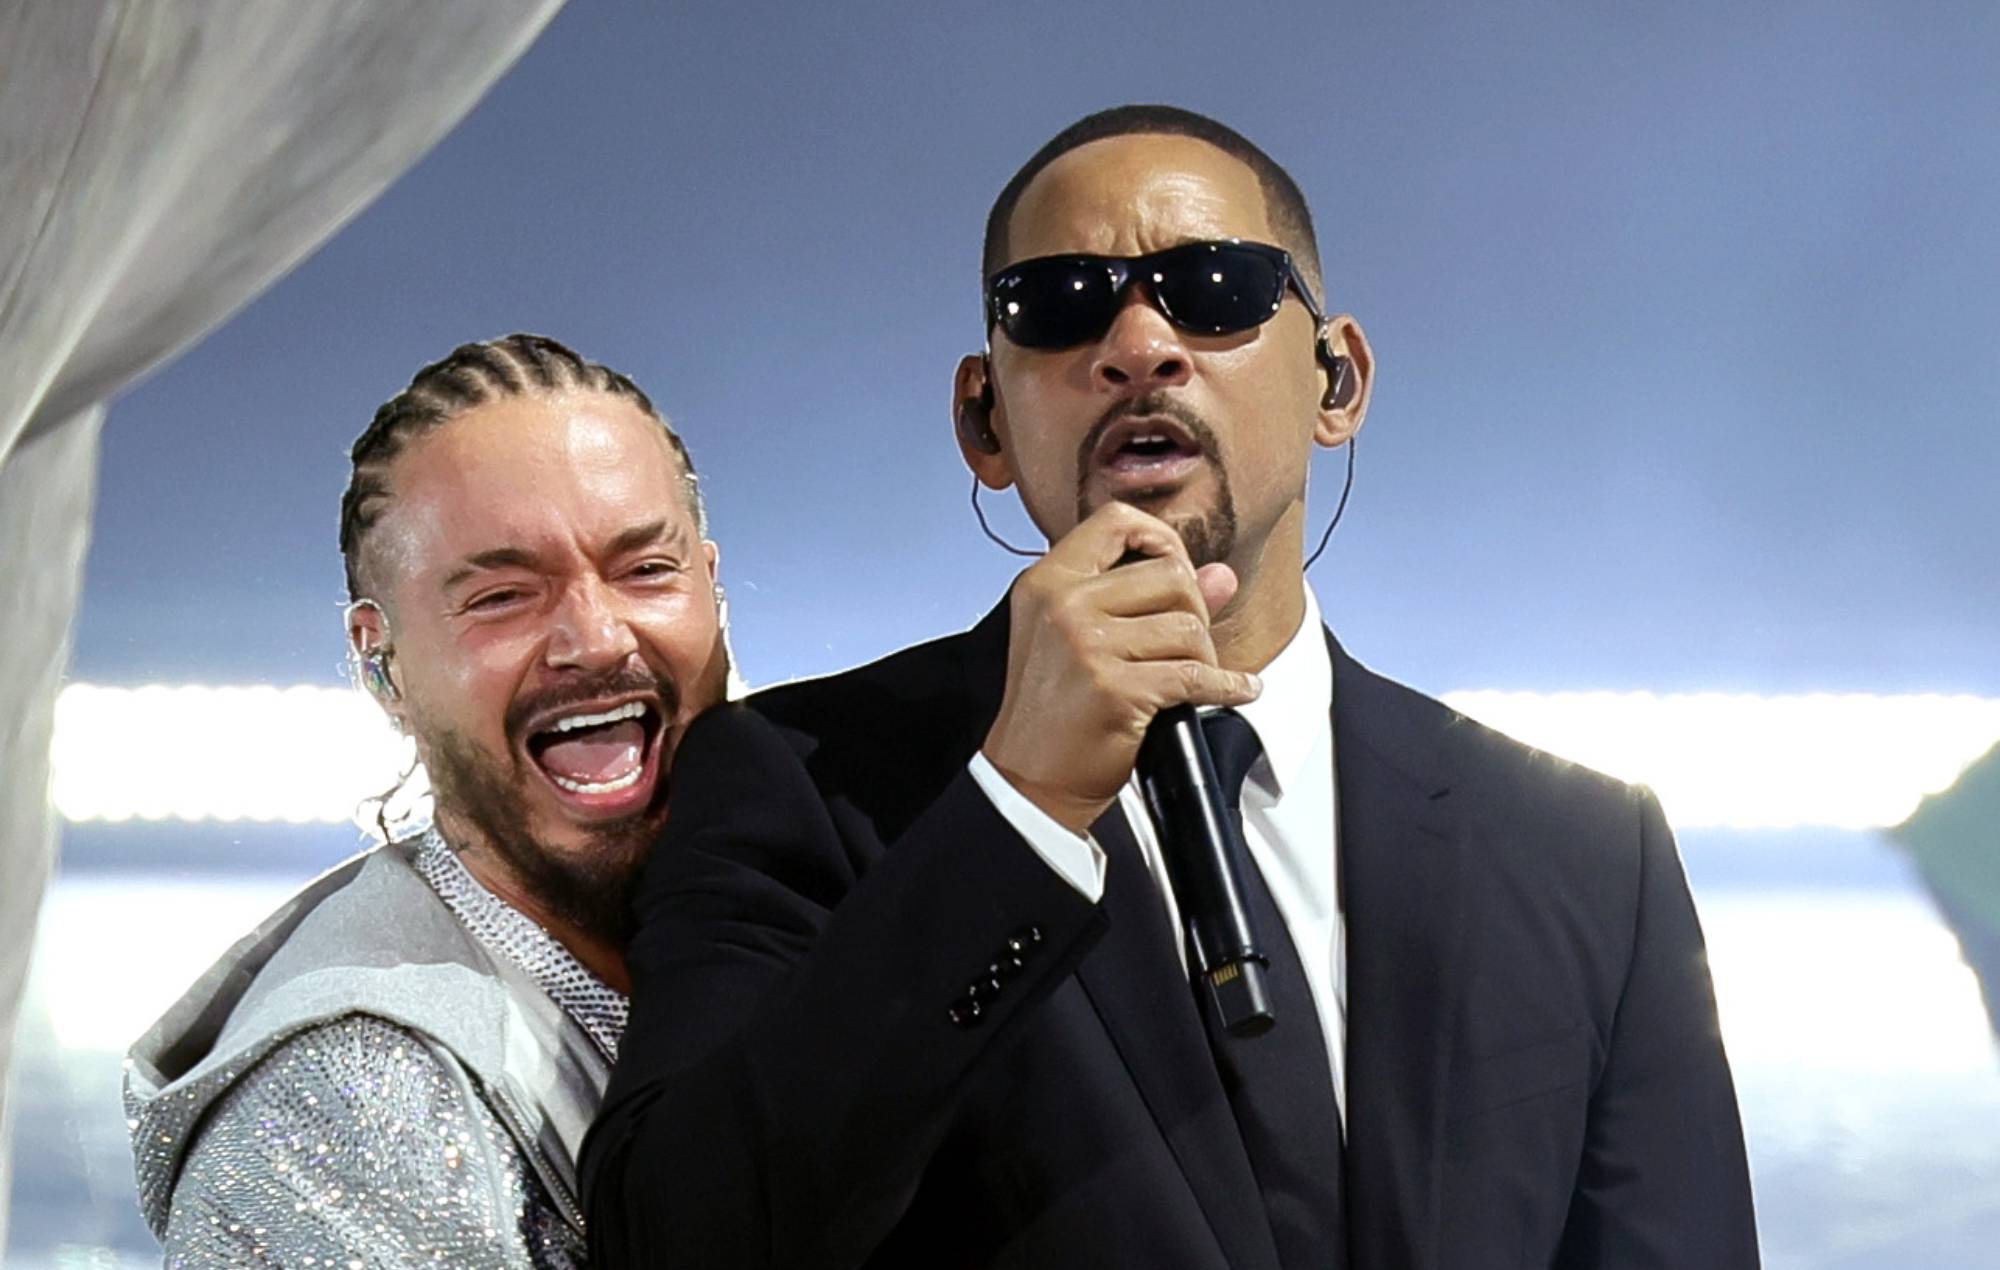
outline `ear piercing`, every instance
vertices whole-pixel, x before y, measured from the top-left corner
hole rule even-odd
[[[390,651],[383,649],[371,649],[359,657],[359,672],[365,689],[373,696],[386,704],[400,700],[400,693],[389,672]]]
[[[401,694],[390,673],[389,666],[392,650],[389,646],[389,628],[386,614],[378,603],[369,599],[358,599],[349,604],[345,615],[351,630],[354,613],[364,606],[375,611],[380,622],[381,643],[374,647],[357,651],[355,655],[356,674],[363,688],[380,702],[390,704],[401,700]]]

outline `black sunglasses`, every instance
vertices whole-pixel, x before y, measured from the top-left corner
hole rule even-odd
[[[996,323],[1016,346],[1056,350],[1096,341],[1110,328],[1131,285],[1147,283],[1159,310],[1178,328],[1195,334],[1220,335],[1250,330],[1279,312],[1287,285],[1294,289],[1317,325],[1324,313],[1289,253],[1269,244],[1228,240],[1188,243],[1139,257],[1068,255],[1040,257],[1011,264],[992,275],[987,284],[988,330]]]

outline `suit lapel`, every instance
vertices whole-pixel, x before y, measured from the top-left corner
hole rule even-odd
[[[1277,1257],[1258,1187],[1226,1097],[1219,1082],[1190,986],[1180,966],[1166,912],[1120,807],[1115,804],[1093,827],[1093,836],[1108,856],[1104,905],[1109,924],[1105,937],[1082,961],[1076,974],[1188,1181],[1232,1268],[1278,1268]]]
[[[1115,803],[1093,826],[1093,836],[1108,858],[1104,907],[1109,929],[1078,966],[1077,978],[1189,1184],[1232,1270],[1279,1270],[1268,1219],[1234,1118],[1221,1086],[1163,903],[1120,806]],[[996,715],[1004,688],[1010,611],[1004,599],[973,628],[963,646],[962,684],[968,728],[962,739],[963,763],[977,750]]]
[[[1333,718],[1338,795],[1340,893],[1347,935],[1347,1218],[1353,1265],[1427,1267],[1437,1265],[1444,1109],[1450,1075],[1451,1034],[1462,973],[1461,868],[1464,842],[1452,809],[1450,775],[1440,752],[1447,713],[1435,704],[1368,671],[1345,654],[1328,632],[1335,675]]]

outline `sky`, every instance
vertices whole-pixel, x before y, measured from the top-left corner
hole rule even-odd
[[[198,346],[112,407],[71,676],[88,682],[339,683],[342,672],[337,507],[352,439],[417,367],[467,340],[542,330],[632,375],[681,427],[707,485],[741,664],[753,684],[832,670],[971,623],[1001,594],[1020,563],[978,535],[948,417],[953,363],[979,346],[978,238],[991,197],[1034,148],[1082,113],[1125,101],[1165,101],[1216,114],[1291,169],[1316,209],[1332,307],[1360,318],[1380,362],[1352,503],[1312,584],[1351,652],[1422,689],[2000,692],[2000,9],[1986,4],[1182,4],[688,5],[576,0],[452,135],[317,253]],[[1312,533],[1331,510],[1341,456],[1322,455],[1314,472]],[[1034,541],[1011,496],[988,504],[1004,534]]]
[[[418,367],[467,340],[542,330],[633,376],[680,427],[704,475],[742,669],[754,684],[838,669],[975,621],[1021,565],[979,536],[950,425],[950,372],[980,341],[978,239],[990,200],[1026,157],[1075,117],[1122,101],[1167,101],[1219,116],[1289,167],[1315,208],[1331,306],[1360,318],[1379,362],[1351,506],[1312,578],[1325,615],[1355,655],[1424,691],[2000,692],[2000,5],[1958,2],[1356,3],[678,3],[572,0],[520,62],[442,144],[288,277],[112,406],[70,678],[102,685],[344,682],[337,513],[351,441]],[[1685,835],[1752,1132],[1771,1265],[1972,1264],[1989,1249],[1999,1089],[1973,983],[1899,855],[1874,835],[1818,830],[1772,837],[1713,831]],[[75,865],[283,870],[283,888],[354,847],[351,825],[71,823],[48,930],[98,948],[107,886]],[[1843,757],[1844,734],[1733,764],[1765,784],[1778,756],[1836,779],[1917,746],[1893,720]],[[156,1006],[136,997],[91,1068],[44,1044],[44,1081],[100,1117],[117,1047]],[[102,1115],[103,1208],[131,1227],[120,1123]],[[1309,532],[1333,510],[1342,456],[1316,459]],[[203,958],[167,939],[154,975],[164,1000]],[[1726,769],[1757,737],[1688,732]],[[1009,496],[986,503],[1004,535],[1035,539]],[[127,907],[158,916],[166,881],[148,873]],[[44,1225],[52,1244],[85,1237],[66,1208]],[[47,1000],[102,1004],[101,977]],[[78,1188],[62,1157],[33,1181]]]

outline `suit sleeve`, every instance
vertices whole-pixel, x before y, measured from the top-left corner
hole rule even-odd
[[[1557,1266],[1611,1270],[1669,1268],[1728,1270],[1757,1267],[1759,1260],[1747,1161],[1733,1084],[1720,1034],[1703,940],[1683,869],[1659,804],[1650,791],[1639,794],[1639,880],[1630,958],[1600,1079],[1591,1100],[1586,1143]]]
[[[692,726],[677,755],[668,830],[649,862],[636,904],[639,931],[631,947],[632,1017],[603,1107],[581,1159],[593,1266],[841,1267],[861,1264],[901,1218],[977,1064],[1011,1037],[1102,931],[1101,913],[1024,843],[963,768],[886,849],[868,842],[868,826],[850,807],[824,799],[783,733],[749,708],[711,710]],[[967,990],[997,970],[998,993]]]
[[[982,753],[974,756],[968,766],[969,773],[1001,814],[1031,848],[1082,895],[1094,904],[1103,896],[1108,857],[1091,836],[1073,834],[1013,787]]]

